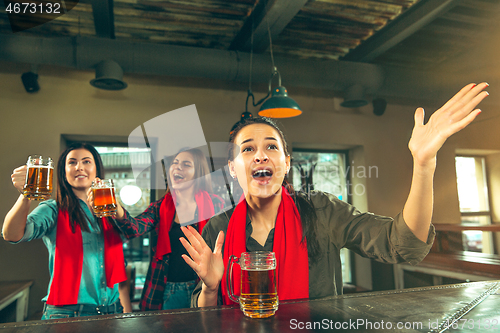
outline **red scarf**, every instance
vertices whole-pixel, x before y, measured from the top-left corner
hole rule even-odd
[[[56,242],[53,277],[47,301],[47,304],[59,306],[77,304],[82,272],[83,258],[83,244],[81,228],[77,223],[75,226],[75,232],[72,231],[68,212],[59,210],[57,221]],[[104,239],[104,257],[106,281],[109,288],[113,288],[114,284],[127,280],[125,268],[122,240],[118,233],[112,226],[106,218],[102,218],[102,224]]]
[[[275,225],[273,248],[277,259],[276,280],[279,300],[309,298],[309,273],[308,254],[306,241],[302,242],[303,234],[301,219],[294,202],[283,186],[282,189],[281,200]],[[246,252],[246,235],[247,203],[244,199],[236,207],[230,219],[225,240],[223,259],[225,268],[229,263],[229,259],[232,254],[240,258],[242,252]],[[233,265],[233,290],[235,295],[240,295],[240,288],[241,270],[239,265]],[[224,305],[234,304],[229,298],[226,283],[226,269],[222,279],[222,292]]]
[[[155,257],[157,260],[161,260],[165,254],[171,253],[171,246],[169,233],[175,212],[175,199],[169,191],[165,196],[165,197],[160,207],[160,219],[158,231],[158,239]],[[209,219],[214,216],[214,208],[212,200],[208,192],[199,190],[195,195],[195,199],[198,209],[198,218],[201,220],[198,225],[198,232],[201,234],[203,228]]]

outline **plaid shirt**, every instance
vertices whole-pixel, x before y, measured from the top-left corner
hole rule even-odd
[[[140,304],[141,311],[154,310],[161,310],[163,304],[164,290],[167,280],[169,264],[169,255],[164,255],[161,261],[155,258],[156,248],[156,244],[152,250],[153,252],[151,261],[148,269]],[[125,209],[125,216],[123,220],[115,220],[117,225],[125,236],[129,239],[140,236],[148,232],[152,231],[157,234],[160,220],[160,208],[165,197],[164,195],[161,199],[150,204],[148,208],[142,213],[134,218]],[[223,202],[220,197],[210,194],[214,207],[215,215],[223,209]]]

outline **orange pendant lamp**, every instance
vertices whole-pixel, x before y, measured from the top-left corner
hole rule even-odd
[[[299,106],[292,98],[288,97],[287,89],[282,86],[277,86],[273,91],[271,96],[261,107],[258,114],[261,116],[273,118],[285,118],[294,117],[300,115],[302,112]]]
[[[288,96],[287,89],[281,85],[281,77],[274,63],[271,34],[269,24],[267,24],[270,46],[270,52],[273,69],[269,81],[268,94],[256,103],[251,87],[252,85],[252,74],[253,52],[253,38],[254,30],[252,24],[251,45],[249,79],[249,87],[246,100],[245,111],[241,115],[240,120],[233,125],[230,131],[230,135],[243,121],[254,116],[248,110],[248,104],[251,97],[253,107],[256,107],[262,104],[258,113],[259,116],[273,118],[285,118],[294,117],[300,115],[302,111],[297,103]],[[278,86],[273,90],[271,95],[272,81],[273,77],[278,75]]]
[[[299,106],[292,98],[288,97],[287,89],[281,85],[281,77],[276,67],[274,67],[269,82],[269,88],[268,95],[264,99],[268,97],[271,92],[272,79],[276,75],[278,75],[278,86],[272,90],[271,97],[264,102],[261,107],[258,113],[260,116],[274,118],[287,118],[294,117],[300,115],[302,111]]]

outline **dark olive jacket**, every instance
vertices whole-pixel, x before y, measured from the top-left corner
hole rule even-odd
[[[408,227],[401,213],[394,218],[375,215],[371,213],[362,213],[351,205],[340,200],[334,195],[317,191],[313,191],[310,198],[317,215],[317,234],[321,255],[316,258],[309,258],[309,298],[315,298],[342,294],[342,275],[340,255],[340,248],[347,248],[364,257],[391,264],[405,262],[415,265],[425,258],[431,247],[434,239],[435,233],[433,225],[430,226],[427,242],[420,241]],[[221,229],[226,234],[230,216],[234,210],[212,217],[203,230],[202,235],[209,247],[213,250],[218,233]],[[250,222],[247,217],[247,251],[266,250],[272,251],[272,237],[274,233],[273,229],[264,247],[259,246],[257,242],[248,242],[252,230]],[[196,307],[201,288],[201,281],[193,292],[191,307]],[[219,296],[219,305],[222,300]]]

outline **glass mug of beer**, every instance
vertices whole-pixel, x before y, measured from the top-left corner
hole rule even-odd
[[[23,195],[30,200],[45,200],[51,198],[53,187],[53,160],[49,157],[43,157],[39,155],[32,155],[28,157],[26,178],[23,190]]]
[[[93,208],[95,216],[100,217],[115,216],[117,207],[116,202],[115,193],[115,189],[114,184],[112,179],[95,179],[92,183],[92,189],[94,200]]]
[[[233,255],[229,259],[229,263],[226,274],[226,280],[229,297],[232,301],[240,304],[240,308],[245,315],[252,318],[266,318],[274,315],[279,305],[276,284],[276,260],[274,252],[260,251],[255,252],[246,252],[242,253],[240,259]],[[232,287],[232,267],[234,262],[239,263],[241,271],[240,297],[235,296]]]

